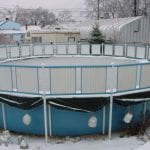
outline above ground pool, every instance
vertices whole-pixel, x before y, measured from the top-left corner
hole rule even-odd
[[[97,45],[95,44],[91,45],[71,44],[73,45],[55,44],[35,44],[37,45],[5,46],[6,45],[0,46],[0,114],[0,127],[12,131],[22,133],[26,133],[49,136],[76,136],[88,134],[103,134],[108,133],[111,137],[111,131],[119,131],[125,128],[131,123],[136,123],[140,122],[149,110],[150,89],[150,68],[149,55],[150,49],[148,45],[115,45],[105,44]]]

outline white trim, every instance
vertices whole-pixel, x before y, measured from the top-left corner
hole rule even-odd
[[[137,98],[131,99],[133,98],[129,99],[131,98],[126,98],[120,99],[122,98],[118,98],[116,99],[120,101],[124,101],[127,102],[125,101],[135,102],[146,101],[150,100],[150,98]]]
[[[12,100],[6,98],[0,97],[2,99],[5,101],[10,102],[10,103],[19,105],[23,102],[20,102]],[[41,97],[40,99],[34,102],[34,104],[33,102],[31,106],[35,105],[37,103],[43,99]]]
[[[58,106],[65,108],[72,109],[70,110],[75,110],[87,112],[92,112],[84,109],[76,108],[75,108],[68,106],[67,106],[60,104],[50,101],[48,103],[53,105]]]

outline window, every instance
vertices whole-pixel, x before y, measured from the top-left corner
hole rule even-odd
[[[32,37],[32,43],[42,43],[42,37]]]
[[[68,37],[68,42],[70,43],[74,43],[75,41],[75,37]]]
[[[24,36],[25,35],[21,34],[21,40],[24,40]]]
[[[30,32],[27,32],[27,37],[30,37]]]
[[[139,20],[135,21],[133,25],[134,25],[134,32],[139,32],[140,30],[140,26],[141,22],[142,21]]]

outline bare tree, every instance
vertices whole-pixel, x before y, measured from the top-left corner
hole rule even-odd
[[[72,15],[71,11],[70,11],[66,9],[66,10],[59,13],[58,16],[58,21],[60,22],[64,22],[75,21],[72,19]]]
[[[32,25],[38,25],[43,26],[55,23],[56,19],[55,15],[51,12],[50,12],[46,9],[44,9],[40,7],[41,8],[31,9],[25,9],[17,6],[14,8],[15,20],[15,21],[23,25],[29,24]]]
[[[140,0],[139,3],[139,8],[138,12],[139,10],[139,15],[143,15],[147,16],[148,14],[150,17],[150,0]]]
[[[11,19],[9,20],[14,20],[14,15],[15,13],[13,9],[3,8],[4,9],[0,9],[0,18],[1,20],[7,18]]]
[[[113,18],[117,17],[118,3],[119,5],[118,0],[110,0],[112,1],[108,0],[85,0],[85,5],[87,9],[88,13],[87,12],[87,17],[95,18],[97,18],[95,17],[99,15],[100,17],[109,18]],[[97,5],[99,4],[99,7]],[[99,12],[98,9],[98,7],[99,8]]]
[[[128,17],[140,15],[149,15],[150,7],[150,0],[110,0],[85,0],[85,5],[88,12],[87,15],[87,17],[91,17],[91,18],[95,19],[97,15],[99,15],[105,18],[109,18],[124,17]],[[99,14],[97,14],[98,12],[97,8],[98,1],[100,2],[99,5]]]
[[[85,4],[87,11],[87,17],[90,18],[88,17],[93,18],[95,19],[97,15],[97,5],[96,0],[85,0]]]
[[[56,19],[55,14],[51,12],[50,12],[46,9],[39,7],[41,8],[32,9],[28,9],[22,8],[18,6],[13,7],[15,8],[10,9],[6,9],[0,10],[0,17],[4,19],[5,18],[9,18],[9,20],[12,20],[17,22],[23,25],[30,24],[30,25],[34,25],[36,24],[42,26],[51,24],[55,23]]]

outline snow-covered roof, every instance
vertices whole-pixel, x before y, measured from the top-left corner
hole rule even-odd
[[[0,24],[0,30],[20,30],[21,25],[18,23],[14,21],[10,20],[7,18],[6,19],[1,21]]]
[[[64,33],[68,32],[75,33],[79,33],[80,32],[79,29],[73,28],[73,26],[71,27],[68,26],[64,27],[62,23],[62,25],[57,25],[59,24],[55,25],[48,25],[43,28],[44,29],[36,30],[29,30],[34,32],[31,33]]]
[[[6,21],[7,20],[3,21],[0,21],[0,26],[4,24]]]
[[[144,16],[140,16],[136,17],[132,17],[124,18],[106,19],[101,19],[97,21],[93,20],[85,21],[81,23],[80,23],[75,27],[79,29],[81,33],[81,37],[84,38],[88,38],[89,34],[91,31],[94,24],[97,23],[99,24],[99,28],[101,31],[105,36],[109,35],[109,36],[115,32],[113,31],[117,31],[119,32],[122,28],[128,24],[137,20],[139,20]]]
[[[79,33],[79,29],[75,28],[73,24],[60,24],[58,25],[53,25],[51,26],[49,25],[44,28],[43,29],[43,30],[52,31],[59,32],[57,31],[62,32],[72,32],[70,31],[75,32],[77,32],[78,31]]]
[[[27,31],[40,31],[41,29],[39,26],[31,25],[27,26],[25,26],[21,27],[21,30],[26,32]]]
[[[0,30],[0,34],[24,34],[25,32],[24,31],[16,30]]]
[[[53,28],[50,30],[48,31],[54,32],[52,31],[57,32],[78,32],[80,31],[76,29],[62,28]]]
[[[30,32],[34,33],[38,34],[36,33],[41,34],[42,32],[42,34],[46,33],[44,34],[54,34],[52,33],[56,34],[54,33],[60,34],[58,33],[62,34],[60,33],[64,34],[62,33],[76,33],[74,34],[78,33],[79,35],[80,31],[75,29],[76,30],[70,29],[52,29],[50,30],[44,30],[36,31],[32,31]]]

